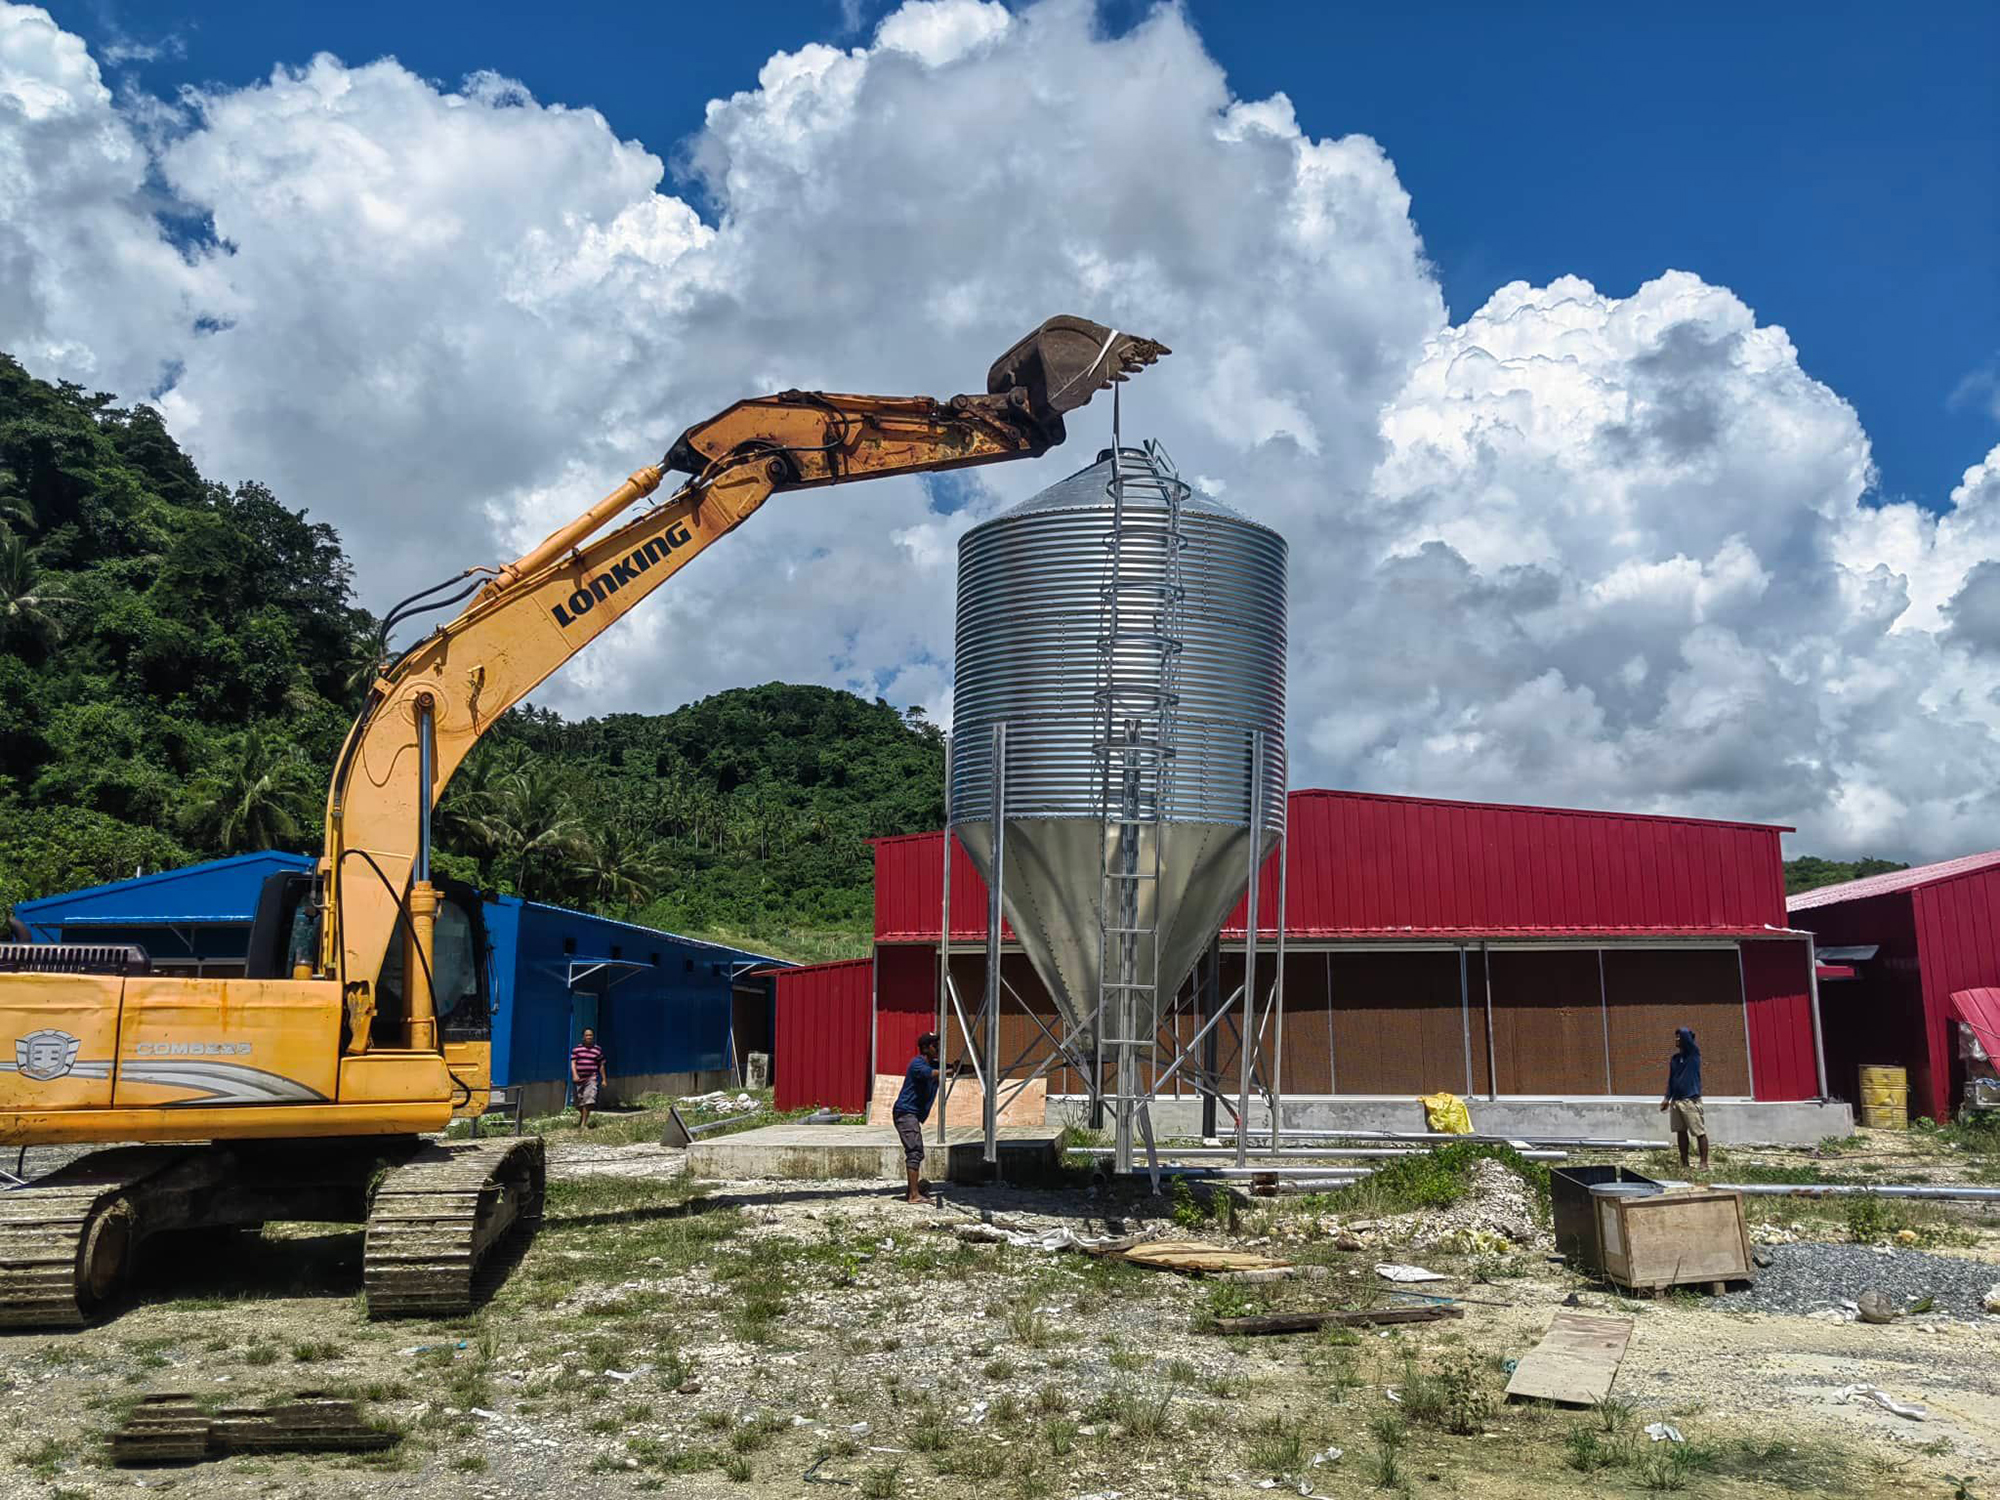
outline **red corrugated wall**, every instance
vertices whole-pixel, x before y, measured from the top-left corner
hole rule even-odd
[[[875,897],[877,942],[937,941],[940,919],[943,833],[927,833],[874,839],[876,872]],[[987,933],[988,889],[961,843],[952,838],[952,940],[982,940]],[[1002,921],[1005,940],[1013,941],[1012,927]]]
[[[873,997],[873,960],[861,959],[777,971],[773,1067],[775,1104],[780,1111],[825,1106],[856,1114],[866,1108],[869,1088],[871,1012]]]
[[[1818,1096],[1818,1066],[1814,1048],[1807,943],[1802,940],[1745,941],[1740,945],[1755,1099],[1776,1101],[1813,1099]]]
[[[1752,935],[1787,926],[1778,826],[1452,802],[1333,791],[1297,791],[1291,794],[1287,930],[1300,937],[1652,933]],[[876,937],[881,943],[937,940],[943,837],[936,833],[876,840]],[[987,891],[966,853],[953,840],[952,917],[953,940],[979,940],[985,933]],[[1260,929],[1276,931],[1276,857],[1266,862],[1260,893]],[[1224,932],[1241,939],[1246,913],[1240,902]]]
[[[1923,1078],[1911,1077],[1911,1110],[1941,1121],[1953,1117],[1957,1087],[1955,1037],[1948,996],[1955,990],[2000,984],[2000,869],[1989,868],[1915,890],[1914,910],[1922,979],[1925,1054],[1922,1065]]]
[[[1286,930],[1300,937],[1661,933],[1665,934],[1752,934],[1786,923],[1779,827],[1615,813],[1454,802],[1311,789],[1291,793]],[[1278,885],[1275,857],[1266,861],[1260,885],[1259,929],[1275,932]],[[1225,924],[1225,936],[1242,937],[1248,915],[1240,902]]]
[[[936,959],[934,946],[884,946],[877,948],[880,998],[876,1016],[875,1070],[879,1073],[902,1073],[916,1052],[916,1040],[922,1033],[936,1029]],[[954,869],[955,885],[959,873]]]

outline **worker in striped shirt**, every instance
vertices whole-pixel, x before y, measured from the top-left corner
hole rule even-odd
[[[573,1088],[573,1100],[580,1113],[580,1128],[593,1129],[591,1117],[608,1076],[603,1050],[596,1044],[594,1031],[589,1027],[582,1031],[580,1043],[572,1049],[570,1056],[570,1071]]]

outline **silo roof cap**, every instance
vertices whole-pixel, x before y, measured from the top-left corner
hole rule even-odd
[[[1042,512],[1097,509],[1108,506],[1111,475],[1111,449],[1101,449],[1095,461],[993,518],[1003,520]],[[1191,486],[1182,504],[1183,513],[1205,514],[1259,525],[1241,512]],[[1126,504],[1136,507],[1157,507],[1159,498],[1148,488],[1133,487],[1127,491]],[[1144,450],[1128,447],[1125,451],[1129,457],[1144,459]]]

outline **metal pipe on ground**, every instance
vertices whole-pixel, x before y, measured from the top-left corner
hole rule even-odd
[[[1870,1197],[1979,1202],[2000,1202],[2000,1187],[1953,1184],[1753,1184],[1714,1183],[1696,1185],[1753,1196],[1837,1197]],[[1667,1183],[1671,1188],[1688,1184]]]
[[[1364,1160],[1385,1159],[1425,1154],[1426,1148],[1415,1146],[1378,1147],[1316,1148],[1285,1148],[1274,1154],[1267,1150],[1252,1154],[1254,1160],[1284,1159],[1305,1161],[1347,1159]],[[1185,1160],[1205,1160],[1236,1159],[1238,1154],[1234,1148],[1162,1148],[1163,1155]],[[1568,1152],[1560,1150],[1531,1148],[1518,1152],[1527,1160],[1563,1161],[1568,1159]],[[1114,1154],[1112,1148],[1094,1147],[1071,1147],[1069,1154],[1085,1157],[1109,1157]]]
[[[1616,1139],[1484,1133],[1408,1132],[1357,1130],[1350,1131],[1286,1129],[1281,1134],[1282,1139],[1302,1141],[1370,1141],[1443,1144],[1458,1142],[1551,1148],[1604,1150],[1664,1150],[1673,1148],[1669,1140]],[[1808,1148],[1772,1147],[1767,1149],[1812,1149]]]
[[[1361,1180],[1372,1174],[1374,1168],[1358,1168],[1347,1171],[1333,1171],[1323,1168],[1294,1167],[1216,1166],[1197,1164],[1163,1164],[1159,1168],[1161,1175],[1202,1179],[1246,1180],[1264,1177],[1286,1180],[1338,1181],[1343,1185]],[[1149,1175],[1141,1170],[1130,1173],[1113,1175],[1141,1178]]]

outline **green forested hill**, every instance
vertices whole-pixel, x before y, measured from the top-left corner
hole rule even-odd
[[[1908,864],[1876,858],[1865,858],[1855,861],[1832,861],[1814,856],[1802,856],[1784,863],[1786,891],[1789,895],[1869,876],[1908,869]]]
[[[350,568],[331,529],[308,522],[254,483],[230,489],[203,481],[151,408],[121,409],[72,385],[50,386],[0,355],[0,903],[267,843],[298,847],[317,834],[322,775],[345,730],[347,683],[362,661],[368,618],[350,604]]]
[[[794,958],[865,953],[872,912],[872,835],[936,828],[942,820],[943,736],[920,716],[826,688],[773,683],[719,694],[662,716],[618,715],[571,724],[536,710],[512,714],[460,773],[443,801],[444,834],[460,852],[458,867],[489,885],[633,916],[650,925],[760,945]]]
[[[0,354],[0,904],[260,846],[316,851],[327,775],[367,675],[375,621],[351,603],[351,567],[335,535],[253,483],[231,489],[204,481],[150,408],[118,409],[108,397],[38,381]],[[920,717],[828,689],[772,684],[720,694],[665,716],[620,715],[573,724],[535,710],[511,713],[455,779],[440,809],[441,866],[490,887],[807,956],[865,951],[870,903],[869,835],[936,826],[941,814],[942,738]]]

